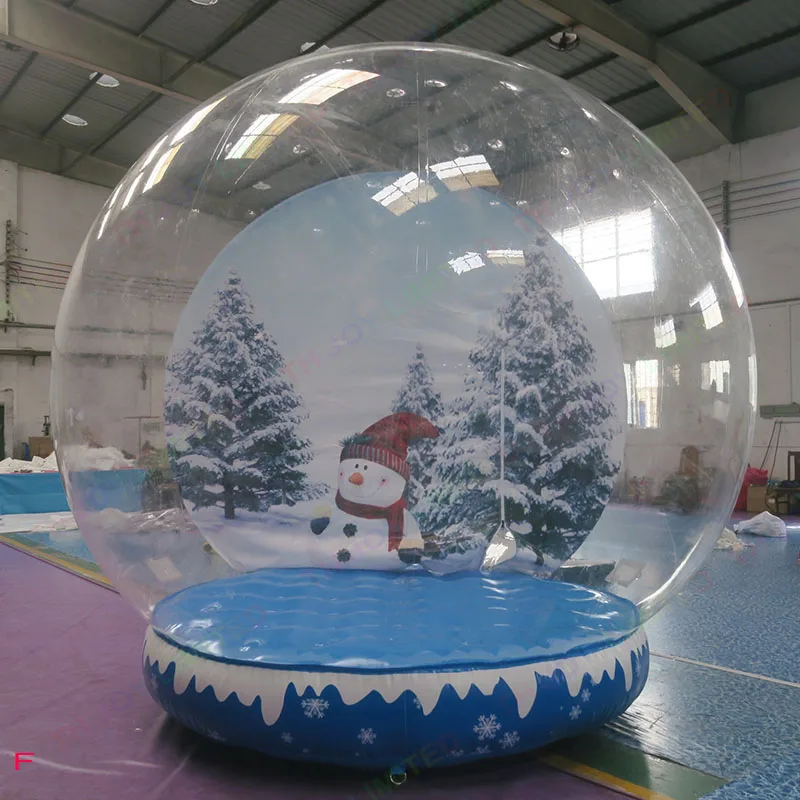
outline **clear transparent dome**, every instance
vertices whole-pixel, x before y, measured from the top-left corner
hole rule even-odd
[[[755,407],[755,361],[750,322],[739,280],[716,225],[678,170],[622,117],[576,87],[528,65],[450,46],[383,44],[333,50],[281,64],[208,101],[166,134],[137,162],[109,199],[88,235],[67,287],[56,331],[53,390],[58,456],[73,510],[92,552],[113,582],[146,616],[159,599],[181,588],[230,574],[274,567],[422,570],[439,575],[486,567],[487,546],[501,530],[498,569],[597,586],[635,602],[646,619],[690,577],[709,553],[731,511],[749,450]]]

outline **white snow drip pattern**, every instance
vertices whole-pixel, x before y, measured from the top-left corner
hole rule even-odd
[[[320,698],[308,698],[303,700],[301,704],[304,711],[305,716],[311,719],[323,719],[327,710],[330,707],[328,701]]]
[[[483,715],[479,716],[477,723],[473,728],[473,732],[477,734],[479,740],[483,741],[495,739],[502,726],[498,721],[495,713],[487,716]]]
[[[376,738],[376,734],[372,728],[362,728],[358,735],[358,740],[363,744],[371,745],[375,743]]]
[[[516,699],[519,717],[526,718],[536,703],[538,676],[551,677],[557,670],[564,675],[571,696],[577,698],[588,674],[597,686],[606,675],[613,678],[619,668],[624,672],[626,692],[634,685],[634,664],[637,676],[641,672],[638,666],[648,649],[646,633],[641,629],[624,641],[598,652],[581,656],[501,669],[496,668],[445,673],[409,673],[385,675],[307,673],[300,670],[265,670],[248,666],[227,666],[223,681],[215,662],[186,653],[160,637],[151,627],[147,632],[143,656],[161,676],[173,664],[175,669],[171,690],[182,696],[194,679],[195,691],[201,692],[211,685],[220,703],[235,692],[241,703],[250,706],[259,698],[265,725],[274,725],[283,711],[287,688],[292,684],[299,693],[310,689],[319,694],[328,686],[335,686],[346,705],[354,705],[376,690],[387,703],[392,703],[405,691],[410,691],[418,698],[427,717],[438,705],[444,686],[452,686],[461,698],[465,698],[473,686],[485,696],[491,695],[500,677],[509,685]],[[482,715],[472,730],[483,740],[496,737],[499,724],[496,717]],[[302,708],[307,717],[322,719],[329,703],[318,697],[302,700]]]

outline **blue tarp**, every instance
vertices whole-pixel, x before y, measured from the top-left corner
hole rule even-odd
[[[146,472],[140,469],[75,472],[71,477],[74,493],[85,509],[95,511],[107,508],[114,508],[124,512],[140,511],[142,507],[141,488]],[[60,475],[56,473],[39,473],[35,474],[14,474],[0,475],[0,515],[30,513],[62,512],[70,510]]]
[[[59,473],[39,473],[37,474],[10,474],[0,475],[0,514],[25,514],[69,511],[69,506]]]
[[[124,469],[122,470],[72,472],[71,478],[73,498],[87,510],[95,511],[112,508],[125,512],[142,511],[141,489],[146,473],[144,469]]]

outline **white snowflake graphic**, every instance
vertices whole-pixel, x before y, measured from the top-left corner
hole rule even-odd
[[[416,708],[420,710],[422,710],[422,704],[418,697],[415,696],[413,702]]]
[[[514,747],[519,743],[520,737],[517,731],[507,732],[504,734],[500,743],[501,748],[506,749]]]
[[[461,750],[451,751],[449,755],[452,757],[462,757],[464,754],[464,749],[459,749]]]
[[[591,693],[588,688],[584,689],[581,693],[581,700],[585,703],[587,703],[591,698]]]
[[[304,711],[305,716],[311,719],[315,718],[320,719],[324,718],[326,709],[327,710],[329,706],[328,701],[320,698],[308,698],[303,700],[301,704]]]
[[[490,748],[487,746],[480,746],[475,749],[474,754],[477,755],[482,755],[490,753]]]
[[[374,744],[376,739],[376,734],[372,728],[366,729],[362,728],[359,733],[358,736],[359,741],[363,744]]]
[[[476,733],[480,741],[484,741],[488,739],[495,739],[502,726],[498,721],[495,713],[488,716],[483,715],[479,716],[477,724],[473,728],[474,733]]]
[[[283,742],[287,744],[291,744],[293,741],[293,737],[290,733],[286,732],[285,732],[281,734],[281,738]]]
[[[581,715],[581,708],[578,706],[573,706],[569,713],[570,720],[577,720]]]

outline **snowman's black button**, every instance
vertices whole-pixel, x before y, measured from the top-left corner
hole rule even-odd
[[[357,526],[353,523],[348,523],[343,526],[343,531],[344,535],[348,537],[352,537],[356,535],[357,531]]]
[[[315,535],[320,535],[324,532],[328,525],[331,520],[327,517],[320,517],[311,520],[310,526],[312,531]]]
[[[337,560],[344,563],[350,560],[351,556],[350,552],[345,549],[341,549],[337,554]]]

